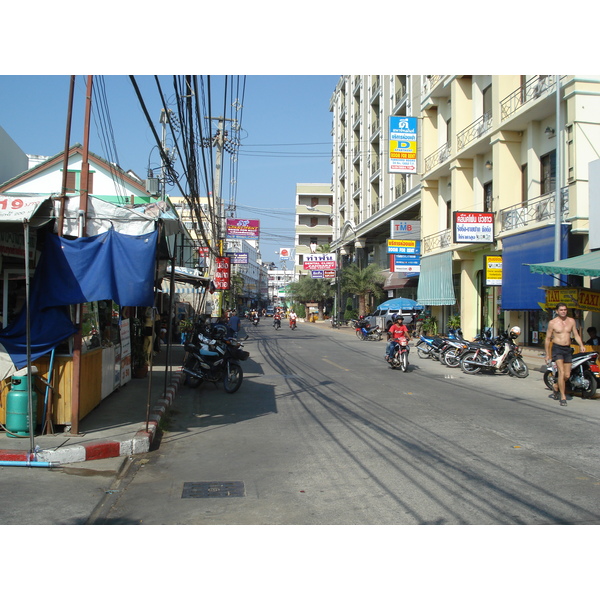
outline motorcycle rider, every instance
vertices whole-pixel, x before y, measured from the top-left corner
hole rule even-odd
[[[290,328],[292,328],[296,326],[297,315],[296,314],[294,310],[292,309],[289,314],[289,322]]]
[[[280,314],[279,310],[276,310],[273,317],[273,327],[279,327],[281,323],[281,312]]]
[[[575,320],[567,315],[568,309],[566,304],[562,303],[558,303],[555,309],[557,316],[549,322],[546,334],[545,345],[546,362],[555,361],[558,373],[558,390],[554,388],[554,400],[558,399],[561,406],[567,406],[565,390],[566,388],[566,383],[570,377],[573,351],[571,347],[571,335],[580,346],[580,352],[584,352],[585,348],[577,329]],[[550,356],[550,344],[552,341],[552,353]]]
[[[410,339],[408,329],[406,325],[404,325],[404,318],[399,312],[394,316],[392,325],[388,331],[388,336],[389,342],[387,346],[385,358],[389,363],[397,341],[403,337],[407,339],[407,343]],[[408,345],[407,350],[408,352]]]

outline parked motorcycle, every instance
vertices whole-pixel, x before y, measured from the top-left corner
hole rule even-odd
[[[596,363],[598,356],[598,352],[585,352],[581,353],[575,353],[572,358],[572,364],[570,377],[567,381],[568,386],[572,392],[580,392],[583,398],[588,398],[593,397],[597,391],[598,383],[597,379],[600,377],[600,369]],[[552,361],[548,365],[543,377],[545,385],[554,392],[553,384],[557,384],[557,379],[558,373],[556,363]]]
[[[235,339],[226,337],[227,331],[225,325],[217,324],[210,327],[208,336],[198,331],[192,335],[192,342],[185,345],[186,355],[182,370],[187,374],[186,383],[190,388],[195,388],[205,381],[216,383],[223,381],[224,390],[228,393],[235,393],[241,385],[243,380],[243,372],[240,362],[246,360],[250,354],[242,349],[243,345]]]
[[[355,327],[356,336],[361,340],[365,341],[367,340],[380,341],[383,337],[380,329],[378,325],[372,326],[366,321],[357,321]]]
[[[444,353],[451,348],[449,341],[458,339],[462,339],[462,333],[458,330],[450,330],[448,336],[427,336],[421,335],[419,341],[416,345],[417,353],[420,358],[430,358],[434,360],[442,361]]]
[[[464,354],[469,351],[475,351],[482,345],[492,346],[493,342],[491,338],[491,334],[489,330],[477,335],[473,341],[467,341],[462,337],[462,333],[454,339],[448,341],[449,346],[441,357],[441,361],[447,366],[451,368],[456,368],[460,366],[460,362]]]
[[[388,362],[393,369],[400,368],[404,372],[406,372],[409,363],[408,359],[409,353],[409,349],[408,340],[403,337],[395,341],[395,346]]]
[[[460,363],[461,369],[468,374],[478,373],[482,370],[503,373],[508,373],[519,378],[526,378],[529,374],[529,370],[521,355],[521,351],[514,340],[521,334],[520,327],[516,326],[498,337],[493,345],[480,345],[474,350],[470,350],[462,355]]]

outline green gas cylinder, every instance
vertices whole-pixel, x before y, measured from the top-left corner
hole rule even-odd
[[[28,387],[28,383],[27,368],[17,371],[11,378],[11,391],[7,394],[6,417],[6,428],[8,437],[21,437],[29,434]],[[35,432],[37,416],[37,395],[34,389],[32,389],[32,410],[33,430]],[[32,370],[32,375],[38,370]]]

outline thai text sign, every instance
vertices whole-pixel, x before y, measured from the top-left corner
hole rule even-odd
[[[303,269],[308,270],[336,270],[337,265],[334,254],[309,254],[304,256]]]
[[[260,221],[258,220],[245,219],[227,218],[227,238],[242,239],[250,238],[255,239],[259,239]]]
[[[214,285],[217,290],[226,290],[230,289],[230,257],[220,257],[216,259],[216,272],[214,280]]]
[[[418,240],[399,240],[387,239],[387,254],[420,254],[421,248],[421,242]]]
[[[486,255],[484,258],[485,280],[485,285],[490,286],[502,286],[502,256],[498,255],[494,256],[490,255]]]
[[[417,117],[389,116],[389,158],[388,169],[390,173],[417,173]]]
[[[420,273],[420,256],[414,255],[394,255],[394,272],[411,273]]]
[[[494,213],[474,212],[461,212],[455,211],[453,214],[453,223],[454,243],[492,243],[494,240]]]

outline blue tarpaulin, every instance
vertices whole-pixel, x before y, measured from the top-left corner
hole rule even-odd
[[[96,236],[70,240],[48,233],[45,240],[45,245],[32,280],[30,297],[31,359],[35,360],[47,353],[77,331],[69,315],[68,305],[111,299],[121,306],[152,306],[154,302],[154,268],[158,231],[138,236],[122,234],[111,230]],[[25,309],[23,309],[16,321],[0,332],[0,343],[9,354],[16,368],[21,368],[27,364]]]

